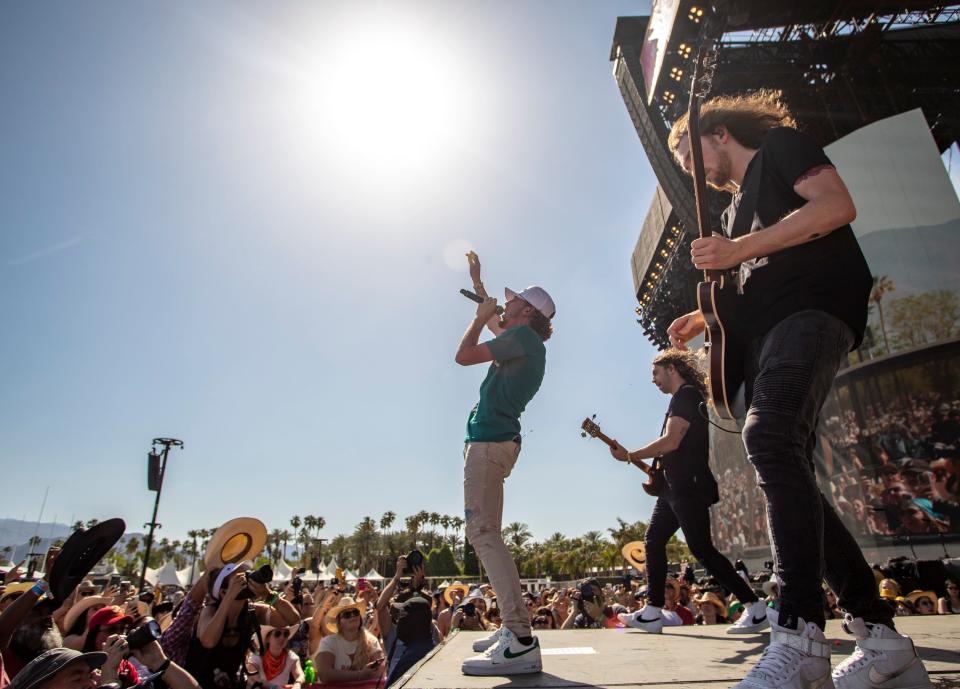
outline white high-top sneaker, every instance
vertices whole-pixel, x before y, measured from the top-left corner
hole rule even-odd
[[[830,648],[822,631],[815,623],[806,623],[799,618],[797,630],[781,627],[775,623],[771,625],[771,640],[760,659],[743,681],[735,685],[734,689],[830,689],[834,687],[830,671]]]
[[[758,600],[745,607],[744,611],[735,623],[726,629],[726,634],[748,634],[757,633],[769,627],[770,625],[770,618],[766,604],[762,601]]]
[[[498,641],[481,655],[469,658],[463,661],[461,671],[467,675],[494,676],[535,673],[542,671],[542,664],[539,640],[535,637],[530,645],[523,645],[510,630],[503,625]]]
[[[833,670],[832,676],[837,689],[925,689],[933,687],[922,662],[917,655],[912,640],[881,624],[866,623],[862,618],[854,618],[849,614],[845,616],[844,629],[856,638],[856,650]]]
[[[664,623],[661,608],[647,603],[642,609],[633,613],[618,613],[618,619],[627,626],[651,633],[661,633]]]
[[[505,628],[502,626],[488,636],[474,642],[472,646],[473,652],[482,653],[495,644],[500,639],[501,630]]]

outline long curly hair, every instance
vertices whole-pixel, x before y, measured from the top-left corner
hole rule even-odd
[[[703,398],[708,397],[705,375],[701,368],[701,360],[693,351],[671,348],[662,352],[653,360],[653,364],[665,368],[672,365],[680,376],[688,383],[694,386]]]
[[[796,123],[788,107],[782,100],[782,92],[778,90],[762,89],[746,95],[720,96],[704,102],[700,109],[700,130],[702,134],[713,133],[719,125],[725,127],[737,142],[750,149],[758,149],[764,136],[771,129],[777,127],[797,127]],[[668,146],[675,157],[679,143],[687,134],[687,114],[685,113],[674,122],[668,138]]]

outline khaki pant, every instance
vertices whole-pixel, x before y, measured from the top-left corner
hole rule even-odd
[[[478,554],[497,597],[503,624],[519,637],[529,636],[531,632],[530,618],[522,599],[518,569],[502,538],[503,484],[512,471],[520,451],[520,445],[512,441],[467,443],[464,449],[465,534]]]

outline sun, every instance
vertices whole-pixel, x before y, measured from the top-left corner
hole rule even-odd
[[[455,58],[456,52],[440,26],[432,26],[421,17],[379,6],[374,10],[358,10],[338,19],[339,25],[327,28],[324,40],[306,65],[301,63],[295,93],[291,96],[290,109],[299,146],[307,146],[316,155],[323,156],[344,174],[361,176],[367,183],[400,185],[438,180],[446,168],[455,162],[459,142],[475,123],[464,83],[463,65]]]

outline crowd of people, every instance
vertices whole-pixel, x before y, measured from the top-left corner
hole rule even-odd
[[[230,564],[209,571],[190,589],[168,586],[137,593],[131,586],[115,587],[84,579],[61,605],[55,607],[43,594],[43,581],[22,581],[18,568],[5,573],[0,599],[0,643],[3,647],[0,689],[44,689],[113,683],[127,689],[152,678],[154,686],[176,688],[270,689],[320,683],[386,687],[405,674],[436,645],[455,632],[495,632],[502,623],[496,592],[486,583],[470,585],[459,582],[431,589],[421,566],[409,566],[407,557],[400,557],[393,577],[380,588],[375,582],[305,582],[295,574],[289,581],[274,585],[269,565],[255,570],[250,563]],[[532,630],[625,628],[624,618],[645,606],[648,589],[642,577],[628,576],[614,583],[591,579],[522,593]],[[735,624],[745,607],[711,577],[697,577],[691,565],[669,575],[662,613],[665,626]],[[896,574],[904,569],[902,561],[897,569],[874,567],[881,597],[897,608],[897,615],[960,614],[960,584],[949,578],[939,590],[903,590],[914,581]],[[769,571],[751,574],[740,560],[736,571],[772,609],[779,604],[779,581]],[[842,619],[835,594],[823,584],[823,604],[826,619]],[[89,683],[57,684],[53,675],[65,677],[79,673]]]
[[[960,400],[926,392],[883,404],[867,405],[864,419],[859,421],[851,411],[826,417],[822,429],[823,460],[828,478],[829,496],[840,517],[855,534],[862,535],[908,535],[936,534],[960,531]]]

